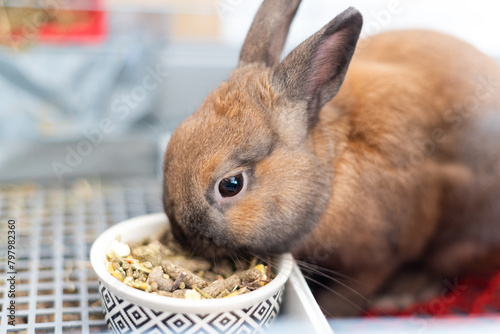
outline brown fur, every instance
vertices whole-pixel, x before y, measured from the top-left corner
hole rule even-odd
[[[350,288],[336,286],[338,292],[361,307],[364,301],[349,288],[367,297],[372,295],[398,267],[409,261],[424,259],[430,268],[441,275],[457,275],[468,270],[481,270],[500,263],[500,94],[500,65],[472,47],[452,37],[429,31],[405,31],[384,33],[360,42],[344,78],[360,27],[358,14],[352,10],[343,13],[296,49],[277,66],[277,50],[250,50],[270,43],[252,43],[266,14],[262,12],[251,28],[243,49],[241,65],[224,84],[209,95],[198,111],[184,122],[173,135],[165,156],[165,209],[172,223],[176,237],[191,247],[203,252],[246,251],[262,255],[294,249],[296,256],[342,272],[352,278]],[[214,202],[214,186],[219,178],[243,170],[249,174],[248,187],[242,197],[230,202]],[[354,312],[344,302],[329,296],[320,303],[336,315]],[[286,32],[291,19],[273,16],[270,24]],[[318,62],[325,63],[325,52],[333,52],[332,64],[324,63],[325,68],[316,68]],[[267,0],[265,6],[283,5],[279,0]],[[322,101],[338,91],[334,99],[322,107]]]
[[[341,110],[342,116],[331,119],[323,112],[325,125],[333,131],[342,131],[343,150],[336,154],[334,165],[335,180],[329,206],[313,234],[302,247],[299,253],[308,258],[320,249],[324,254],[335,253],[318,263],[331,268],[342,268],[344,273],[358,280],[356,290],[369,297],[400,264],[423,256],[433,270],[442,275],[456,275],[471,269],[484,269],[500,263],[500,162],[500,142],[482,147],[481,143],[494,143],[495,139],[476,131],[477,123],[496,114],[496,127],[500,132],[500,72],[498,64],[464,43],[445,35],[428,31],[403,31],[386,33],[369,39],[354,57],[343,86],[328,107]],[[480,78],[494,77],[491,86],[478,89],[484,92],[491,88],[491,93],[473,109],[463,109],[463,100],[469,97],[476,97]],[[419,152],[423,158],[411,166],[411,153]],[[425,140],[436,147],[426,153],[420,142]],[[446,117],[447,113],[461,115],[461,124]],[[483,155],[492,160],[479,162]],[[485,169],[480,165],[497,166]]]

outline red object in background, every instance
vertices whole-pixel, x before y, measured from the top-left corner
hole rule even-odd
[[[39,42],[45,43],[68,44],[72,43],[85,44],[93,44],[102,42],[106,36],[107,30],[107,17],[102,5],[102,0],[87,0],[83,1],[76,1],[72,3],[85,8],[76,8],[71,10],[54,8],[53,11],[56,18],[55,22],[50,22],[41,27],[39,33]]]
[[[60,10],[58,15],[74,19],[73,21],[63,24],[59,22],[50,22],[40,27],[39,36],[38,41],[42,43],[61,44],[71,44],[75,43],[82,44],[93,44],[102,42],[105,38],[107,31],[106,13],[101,10]]]
[[[479,314],[496,313],[500,312],[500,269],[497,273],[490,278],[488,286],[475,300],[472,306],[471,311],[472,314]]]
[[[22,45],[26,41],[35,41],[39,43],[52,44],[97,44],[103,41],[107,34],[107,17],[100,0],[73,1],[70,8],[60,8],[56,6],[48,8],[42,8],[37,11],[26,14],[21,19],[10,32],[10,35],[2,42],[12,46]]]
[[[422,303],[417,303],[403,310],[383,311],[375,309],[371,309],[364,315],[368,317],[381,316],[429,316],[433,317],[459,315],[468,315],[472,316],[498,314],[500,313],[500,269],[488,275],[482,276],[471,276],[460,278],[456,282],[448,281],[440,295],[436,296],[432,299]]]

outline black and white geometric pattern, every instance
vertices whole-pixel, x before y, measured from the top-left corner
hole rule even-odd
[[[99,281],[99,292],[102,298],[105,318],[111,331],[117,334],[134,333],[138,332],[147,333],[203,334],[201,333],[214,334],[222,333],[239,334],[264,333],[269,328],[277,316],[279,312],[283,294],[284,286],[272,297],[258,304],[248,308],[213,314],[188,314],[172,313],[157,311],[128,302],[115,296]]]

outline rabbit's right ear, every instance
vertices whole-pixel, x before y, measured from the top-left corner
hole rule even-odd
[[[290,25],[295,15],[301,0],[264,0],[255,16],[241,50],[239,64],[241,66],[251,63],[262,63],[269,67],[273,67],[279,63],[282,50],[287,37]]]
[[[308,128],[312,127],[317,120],[321,108],[336,95],[343,81],[356,46],[360,34],[363,20],[361,15],[355,8],[349,8],[332,20],[319,31],[295,48],[276,68],[273,74],[273,81],[290,101],[306,101],[307,109]]]

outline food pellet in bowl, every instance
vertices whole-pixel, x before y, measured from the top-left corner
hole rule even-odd
[[[147,238],[137,243],[123,243],[118,239],[113,241],[106,253],[107,257],[106,268],[112,276],[129,286],[150,293],[168,297],[196,300],[233,297],[253,291],[269,283],[274,277],[270,263],[263,263],[254,258],[248,262],[242,259],[234,262],[227,259],[219,259],[213,262],[203,258],[189,256],[173,239],[169,231],[165,231],[160,241]]]

